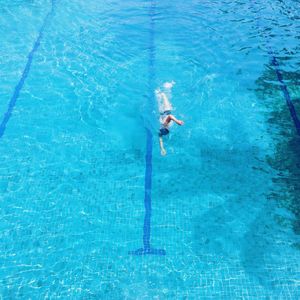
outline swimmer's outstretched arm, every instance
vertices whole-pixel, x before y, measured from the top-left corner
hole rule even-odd
[[[164,147],[163,140],[163,138],[161,137],[159,137],[159,141],[160,147],[161,155],[165,156],[166,155],[166,151]]]
[[[160,95],[162,99],[163,103],[163,111],[172,110],[172,106],[168,98],[164,92],[161,92]]]
[[[185,123],[181,120],[179,120],[173,115],[168,115],[168,116],[165,121],[164,124],[164,125],[168,125],[171,121],[171,120],[175,122],[175,123],[179,125],[183,125]]]

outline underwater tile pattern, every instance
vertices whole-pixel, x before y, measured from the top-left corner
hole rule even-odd
[[[300,299],[300,264],[299,161],[300,141],[292,121],[269,56],[266,41],[272,44],[283,78],[299,117],[299,65],[297,1],[255,1],[255,5],[245,1],[121,1],[55,1],[55,11],[44,32],[0,143],[2,158],[0,164],[0,298],[11,299]],[[24,69],[30,52],[53,1],[1,1],[0,17],[1,51],[0,111],[3,115]],[[174,114],[185,121],[184,127],[172,127],[172,131],[165,141],[168,156],[161,157],[158,147],[156,113],[148,110],[152,88],[149,84],[149,54],[152,50],[156,87],[169,80],[176,81],[172,96]],[[165,256],[151,255],[136,256],[128,253],[143,246],[146,137],[145,126],[153,132],[152,182],[151,246],[167,251]],[[149,13],[153,4],[155,8],[152,27]],[[259,16],[261,28],[256,27]]]

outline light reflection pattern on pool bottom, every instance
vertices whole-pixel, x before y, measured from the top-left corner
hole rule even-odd
[[[278,299],[299,299],[299,239],[292,227],[295,215],[275,199],[290,201],[293,196],[286,169],[279,173],[269,159],[281,160],[285,154],[277,151],[278,138],[283,141],[279,123],[275,124],[268,122],[275,109],[284,113],[285,105],[274,75],[267,78],[268,90],[254,82],[262,77],[268,69],[268,56],[258,47],[264,41],[253,28],[255,15],[249,14],[245,22],[235,22],[248,8],[247,3],[197,4],[166,1],[157,4],[156,23],[156,71],[157,85],[172,78],[177,82],[172,99],[178,115],[186,121],[185,127],[174,129],[166,144],[168,155],[164,159],[159,155],[158,140],[154,141],[151,245],[166,249],[167,255],[139,257],[128,255],[128,251],[139,248],[142,242],[144,209],[145,136],[144,125],[149,120],[145,113],[148,85],[149,2],[130,2],[99,3],[78,0],[71,3],[61,2],[37,52],[30,72],[0,145],[3,158],[0,165],[1,187],[1,275],[0,287],[2,298],[20,298],[136,299]],[[288,45],[293,46],[293,36],[287,37]],[[293,135],[292,122],[290,127],[283,127]],[[27,2],[16,1],[19,8]]]

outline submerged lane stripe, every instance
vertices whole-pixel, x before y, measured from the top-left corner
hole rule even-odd
[[[146,132],[147,136],[146,141],[146,153],[145,160],[146,164],[144,190],[145,188],[144,200],[145,212],[143,232],[143,241],[144,249],[150,250],[151,219],[151,215],[152,209],[151,205],[152,197],[152,162],[153,140],[153,136],[151,131],[146,127]],[[155,4],[152,0],[149,14],[150,20],[149,43],[149,73],[148,77],[149,93],[149,114],[154,107],[154,102],[153,95],[154,91],[155,73],[154,65],[155,59],[154,31],[154,24]]]
[[[43,22],[42,26],[40,30],[37,38],[32,49],[28,55],[27,63],[26,64],[20,79],[14,90],[14,92],[9,102],[7,110],[4,115],[2,121],[0,125],[0,138],[2,137],[5,131],[6,127],[7,124],[11,116],[17,100],[23,87],[25,81],[28,76],[34,55],[38,48],[43,35],[43,33],[54,13],[55,0],[51,0],[51,10],[46,16]]]
[[[164,255],[166,254],[165,250],[161,249],[155,249],[151,247],[151,221],[152,209],[151,205],[152,199],[152,164],[153,142],[153,135],[151,129],[146,127],[146,150],[145,161],[146,165],[145,170],[145,178],[144,187],[145,191],[144,196],[144,203],[145,211],[143,231],[143,248],[138,249],[128,253],[135,255],[145,255],[149,254],[156,255]],[[155,85],[155,45],[154,41],[155,27],[154,18],[156,5],[154,0],[150,0],[150,7],[149,16],[150,20],[149,43],[149,67],[148,80],[149,92],[148,90],[149,98],[148,109],[147,113],[151,114],[155,107],[154,91]]]
[[[266,41],[268,49],[268,53],[270,56],[271,64],[274,68],[278,82],[280,83],[280,87],[282,91],[292,119],[296,128],[298,135],[300,135],[300,121],[297,115],[295,107],[291,99],[287,86],[284,82],[283,80],[283,76],[280,70],[278,61],[270,45],[268,40],[264,34],[263,33],[264,38]],[[260,19],[261,21],[261,17],[260,16],[257,22],[257,26],[260,31],[262,31],[259,22]],[[257,4],[257,3],[253,1],[249,2],[253,4]],[[252,4],[251,6],[253,8],[254,8]]]
[[[300,135],[300,121],[297,115],[296,110],[292,101],[286,85],[283,80],[283,77],[281,73],[279,68],[279,64],[275,56],[272,56],[271,60],[271,64],[272,64],[274,68],[276,73],[277,79],[279,81],[280,85],[282,91],[288,107],[295,126],[298,134]]]
[[[150,130],[146,129],[147,133],[146,148],[146,155],[145,159],[146,163],[145,174],[145,180],[144,187],[145,191],[144,196],[144,202],[145,212],[143,232],[143,240],[144,250],[150,250],[150,245],[151,223],[151,215],[152,209],[151,205],[152,197],[151,199],[152,189],[152,160],[153,140],[153,136]]]

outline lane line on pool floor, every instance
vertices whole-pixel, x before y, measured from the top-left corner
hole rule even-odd
[[[288,89],[286,85],[283,80],[283,76],[279,68],[279,64],[275,56],[273,54],[271,57],[271,65],[274,67],[277,78],[278,82],[279,80],[280,86],[282,91],[288,107],[297,132],[300,137],[300,121],[297,115],[297,113],[294,105],[291,99],[291,97],[288,91]]]
[[[138,255],[165,255],[166,253],[164,249],[156,249],[151,247],[151,226],[152,204],[152,163],[153,141],[153,135],[151,129],[146,127],[146,152],[145,161],[146,165],[145,167],[144,200],[145,214],[144,218],[143,235],[143,248],[140,248],[134,251],[130,251],[129,254]],[[151,0],[150,3],[149,20],[150,18],[149,43],[149,71],[148,75],[149,97],[149,113],[153,113],[155,106],[154,92],[155,86],[155,24],[154,20],[156,8],[155,0]]]
[[[299,136],[300,136],[300,121],[297,115],[297,113],[286,84],[284,82],[282,72],[281,72],[279,67],[279,63],[272,48],[259,23],[260,22],[258,21],[262,19],[259,13],[258,12],[259,19],[257,22],[257,25],[259,32],[260,30],[267,44],[268,52],[268,53],[270,57],[271,65],[272,65],[274,69],[276,74],[277,80],[280,84],[280,87],[283,93],[284,98],[288,107],[291,117],[294,123],[294,125]],[[257,4],[254,0],[249,3],[256,4]],[[254,9],[253,5],[250,6]]]
[[[28,55],[27,62],[23,71],[21,77],[14,90],[14,92],[9,102],[7,110],[4,114],[3,118],[0,125],[0,138],[3,136],[6,129],[7,124],[9,121],[18,98],[23,87],[26,79],[28,76],[32,63],[35,52],[37,51],[40,45],[41,40],[43,36],[44,31],[54,14],[56,0],[51,0],[51,9],[47,14],[45,18],[38,34],[38,36],[31,51],[30,51]]]

